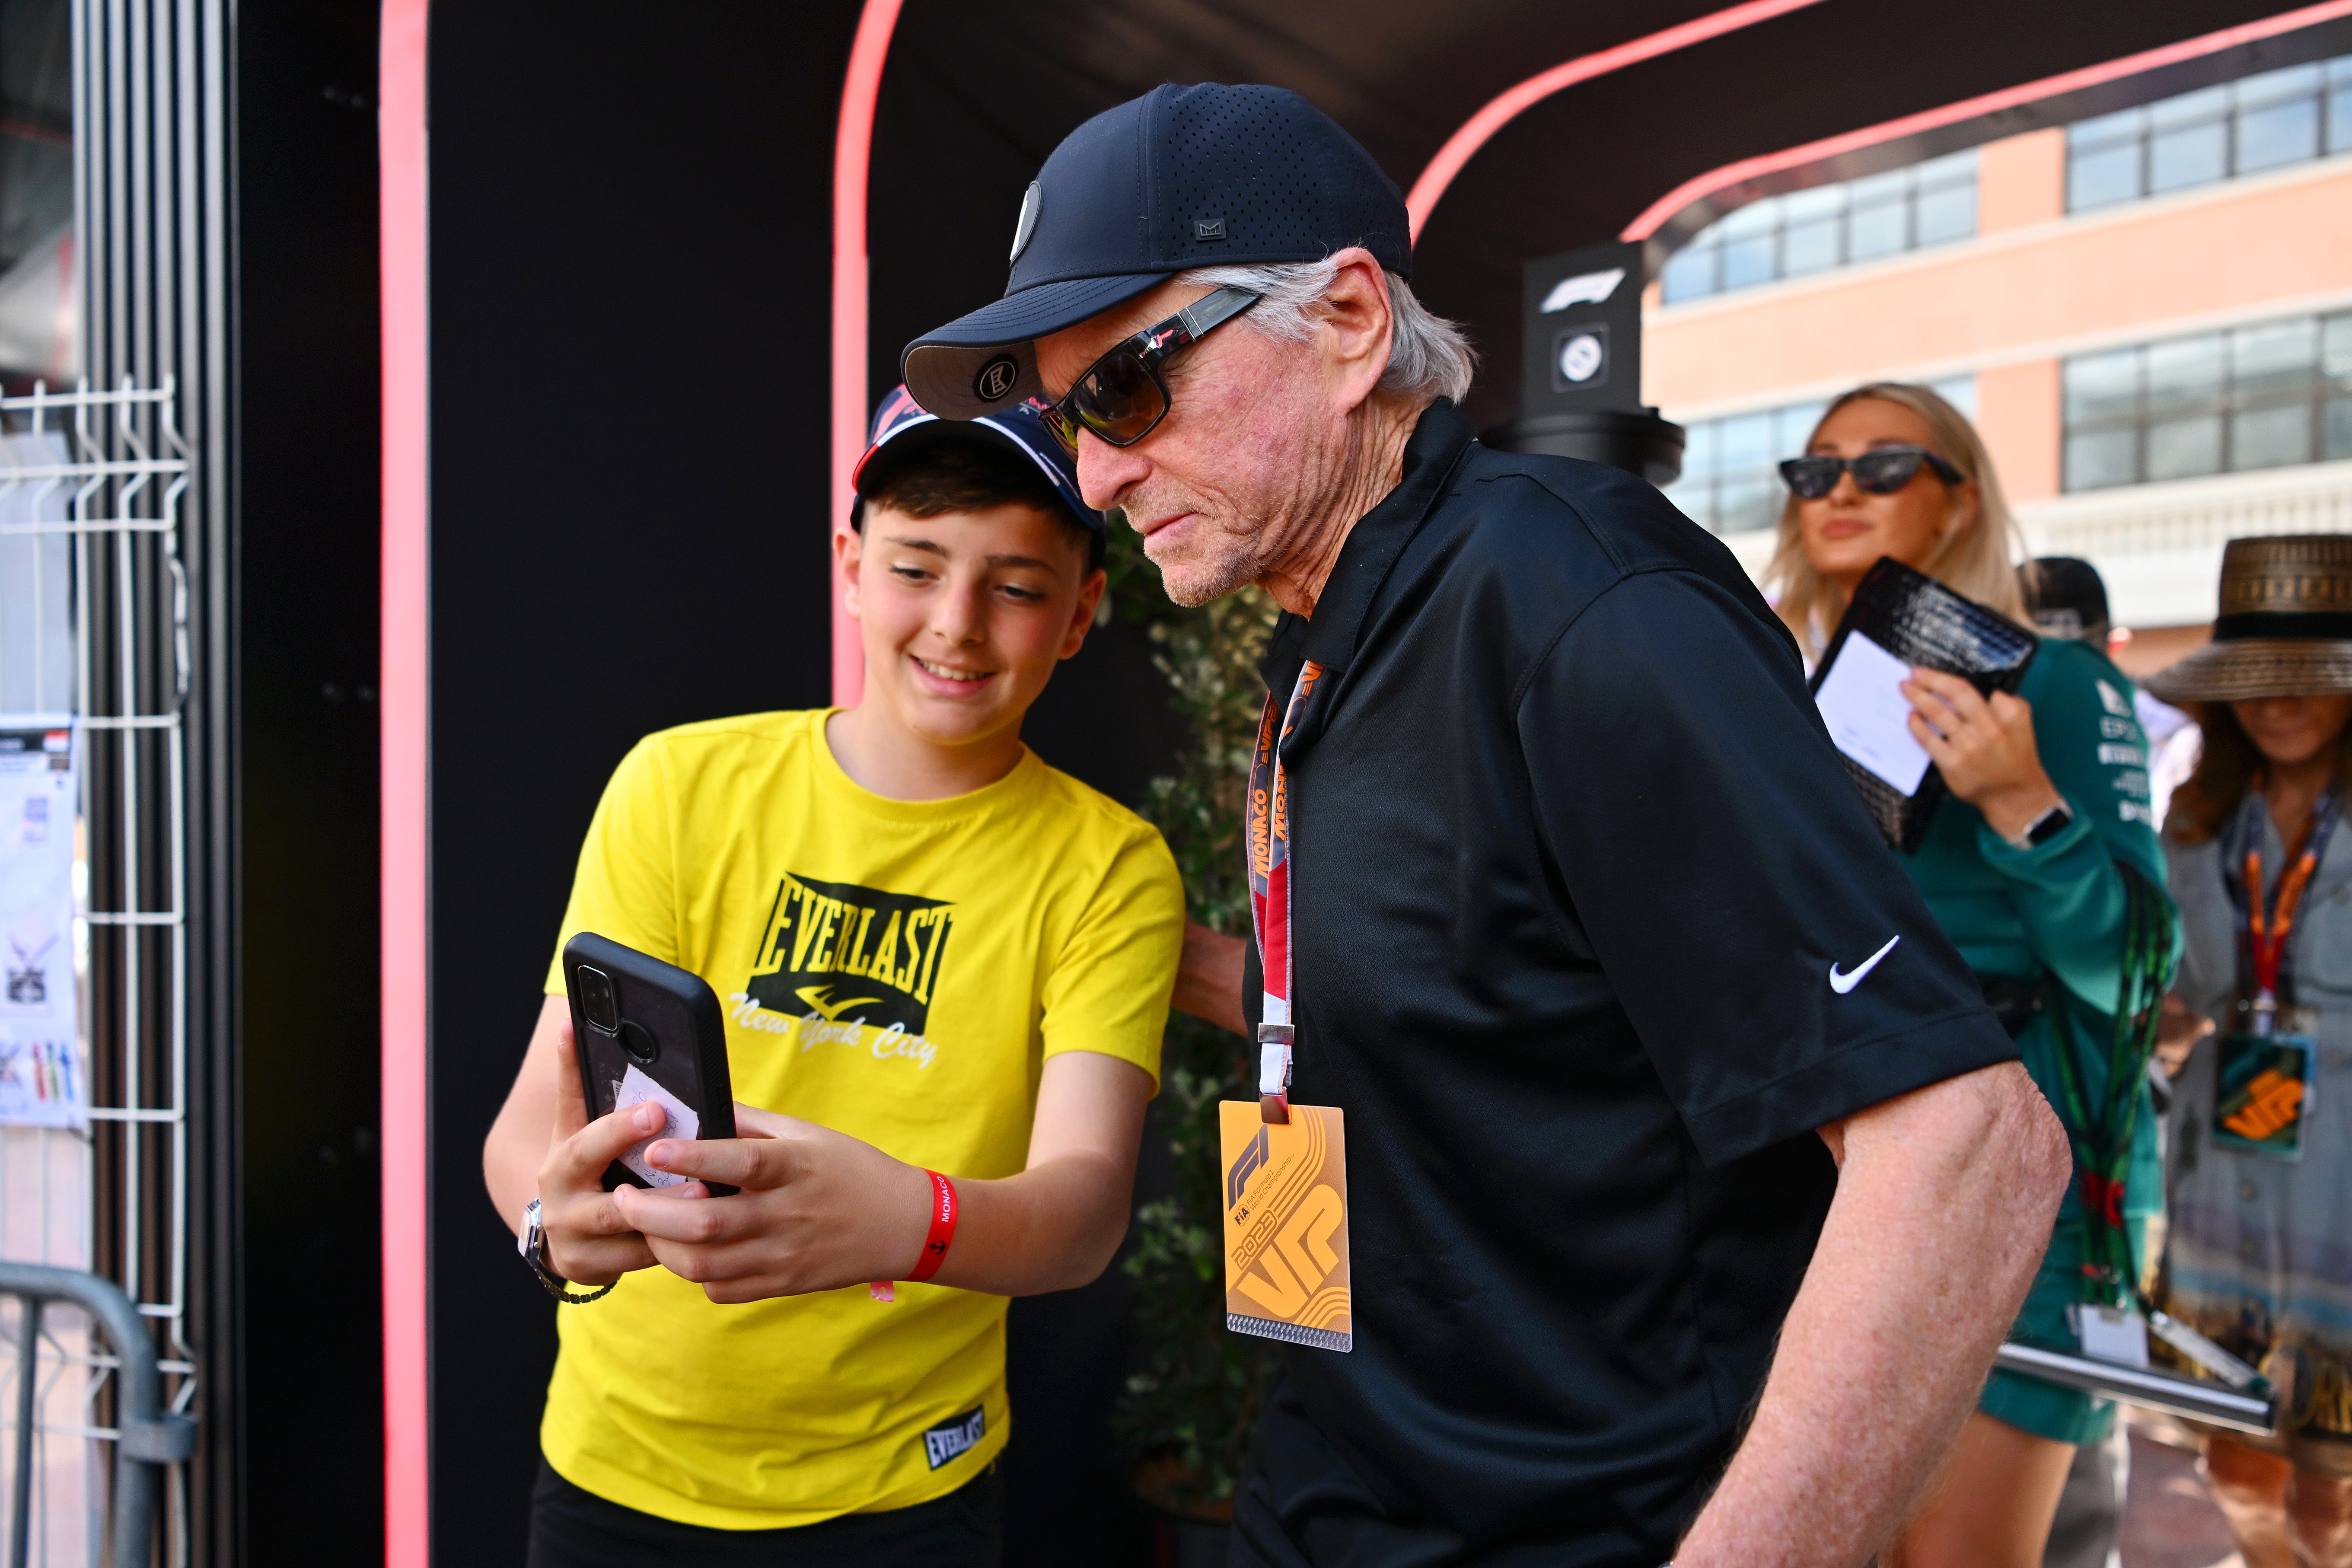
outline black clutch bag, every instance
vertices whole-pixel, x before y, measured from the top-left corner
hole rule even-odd
[[[2039,642],[2032,633],[1890,557],[1884,557],[1862,579],[1809,685],[1817,701],[1852,637],[1859,634],[1904,666],[1930,668],[1966,679],[1984,695],[2017,689]],[[1931,763],[1909,794],[1857,758],[1856,750],[1832,722],[1847,770],[1888,845],[1907,853],[1916,850],[1948,788]],[[1880,664],[1879,657],[1857,648],[1857,656]]]

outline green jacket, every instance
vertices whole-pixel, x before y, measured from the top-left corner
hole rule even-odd
[[[2167,888],[2165,865],[2149,804],[2147,741],[2134,714],[2132,684],[2097,648],[2084,643],[2047,638],[2029,666],[2019,695],[2031,704],[2040,761],[2072,811],[2074,822],[2045,844],[2021,851],[1991,831],[1976,807],[1949,797],[1940,805],[1916,854],[1900,857],[1945,931],[1979,974],[2057,979],[2086,1092],[2095,1104],[2105,1091],[2125,931],[2126,893],[2117,860],[2128,860],[2158,890]],[[2162,1209],[2157,1117],[2144,1091],[2126,1195],[2126,1213],[2142,1219]],[[2045,1011],[2018,1037],[2025,1066],[2053,1105],[2064,1103],[2055,1068],[2056,1030]],[[2078,1184],[2070,1187],[2057,1224],[2062,1232],[2080,1224]]]

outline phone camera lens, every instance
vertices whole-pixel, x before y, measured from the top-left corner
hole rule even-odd
[[[647,1028],[633,1020],[622,1022],[617,1032],[625,1052],[638,1064],[650,1066],[659,1055],[658,1040]]]
[[[618,1033],[620,1025],[613,986],[609,976],[600,970],[583,964],[575,969],[583,1013],[593,1026],[606,1034]]]

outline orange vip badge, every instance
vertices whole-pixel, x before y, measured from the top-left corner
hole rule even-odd
[[[2214,1146],[2292,1160],[2301,1157],[2301,1133],[2309,1115],[2315,1051],[2311,1038],[2299,1035],[2231,1035],[2221,1040],[2216,1067],[2216,1099],[2211,1136]]]
[[[1220,1104],[1227,1327],[1234,1331],[1337,1352],[1353,1350],[1343,1116],[1339,1109],[1292,1104],[1287,1123],[1268,1123],[1255,1101],[1226,1101]]]

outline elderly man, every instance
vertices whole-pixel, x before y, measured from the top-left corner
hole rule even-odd
[[[1239,985],[1272,1048],[1261,1091],[1341,1109],[1350,1153],[1353,1352],[1288,1346],[1235,1503],[1236,1563],[1861,1563],[1890,1538],[1932,1479],[2027,1288],[2069,1168],[2065,1141],[1964,967],[1871,828],[1809,700],[1795,648],[1727,551],[1639,480],[1601,466],[1485,449],[1458,408],[1473,363],[1462,337],[1413,300],[1407,214],[1395,187],[1346,133],[1295,94],[1260,87],[1161,88],[1079,127],[1050,158],[1022,205],[1006,297],[909,345],[906,378],[927,408],[966,418],[1043,391],[1074,425],[1087,502],[1125,511],[1180,604],[1260,584],[1286,611],[1263,667],[1282,721],[1290,861],[1286,974]]]

